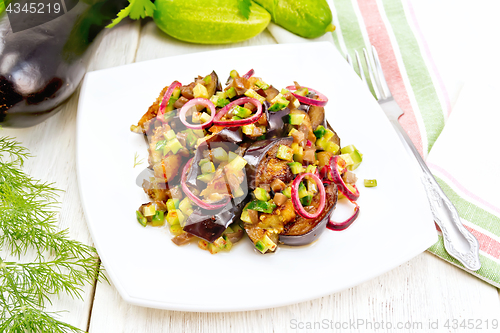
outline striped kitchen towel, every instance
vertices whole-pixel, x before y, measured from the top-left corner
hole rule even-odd
[[[359,51],[374,44],[378,52],[386,79],[395,99],[405,112],[399,120],[428,164],[442,188],[456,206],[464,224],[480,242],[481,269],[471,273],[496,286],[500,285],[500,192],[495,190],[500,187],[500,155],[495,154],[494,142],[500,142],[500,132],[493,127],[500,122],[500,102],[493,104],[495,94],[487,95],[487,90],[477,83],[466,85],[452,111],[451,101],[420,27],[411,0],[328,0],[331,8],[336,29],[332,34],[323,36],[318,40],[331,40],[342,54],[350,54],[353,60],[355,50]],[[439,241],[427,250],[461,268],[465,269],[458,261],[448,255],[444,248],[442,237],[439,230]],[[304,41],[271,24],[269,30],[278,43]],[[475,101],[482,98],[480,105]]]
[[[390,88],[396,100],[406,113],[399,120],[427,162],[445,192],[456,206],[464,224],[480,242],[481,270],[471,273],[496,286],[500,286],[500,209],[491,203],[500,201],[500,197],[494,191],[500,184],[500,158],[495,156],[496,162],[491,160],[491,151],[495,150],[494,143],[500,141],[499,132],[492,127],[500,121],[491,106],[487,107],[489,99],[482,99],[483,105],[472,104],[486,93],[476,85],[472,84],[463,89],[451,115],[452,109],[450,99],[419,26],[411,1],[403,0],[334,0],[330,2],[337,30],[333,34],[335,44],[341,52],[353,54],[354,50],[359,50],[372,44],[378,51],[383,69]],[[444,248],[441,234],[438,242],[429,248],[430,252],[464,269],[458,261],[448,255]],[[465,158],[467,152],[485,158],[479,165]],[[496,103],[498,109],[496,114],[500,114],[500,104]],[[490,137],[496,132],[496,140]],[[485,123],[489,125],[489,129],[484,128]],[[490,199],[496,195],[497,200]]]
[[[482,265],[480,270],[471,273],[500,288],[500,204],[500,194],[498,190],[500,186],[500,154],[496,153],[497,145],[500,141],[500,132],[497,127],[500,122],[500,103],[497,96],[500,86],[479,81],[480,82],[467,82],[461,91],[452,113],[444,129],[432,149],[427,159],[427,163],[441,187],[457,208],[464,226],[477,238],[480,244],[480,258]],[[448,255],[444,249],[441,235],[439,235],[439,241],[431,247],[429,251],[458,266],[463,267],[458,261]]]

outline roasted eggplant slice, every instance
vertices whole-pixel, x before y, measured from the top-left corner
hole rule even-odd
[[[221,84],[219,81],[218,75],[214,72],[216,71],[212,71],[212,72],[209,77],[210,77],[210,80],[206,80],[205,82],[205,86],[207,89],[209,96],[209,98],[214,95],[216,91],[221,91],[222,89]]]
[[[183,230],[193,235],[212,243],[213,242],[222,235],[226,228],[231,224],[235,222],[240,223],[240,218],[242,210],[246,204],[247,200],[242,200],[237,204],[214,215],[213,212],[200,209],[196,209],[189,217]]]
[[[286,138],[281,138],[258,141],[250,146],[245,153],[244,158],[247,162],[246,169],[247,179],[249,188],[253,190],[257,187],[264,185],[270,185],[274,179],[279,179],[285,183],[289,182],[293,179],[293,175],[288,165],[288,162],[277,158],[276,155],[278,149],[281,144],[290,147],[293,142],[293,137],[284,137]]]
[[[196,85],[196,81],[202,84],[206,87],[208,94],[208,98],[212,97],[216,91],[222,90],[217,74],[213,70],[212,73],[206,76],[205,78],[211,78],[206,80],[202,77],[196,78],[192,83],[186,86],[182,86],[181,89],[182,96],[188,100],[194,98],[194,95],[192,95],[192,88]],[[164,95],[168,88],[166,85],[162,90],[157,98],[153,104],[149,107],[147,112],[143,115],[139,121],[137,126],[132,126],[132,131],[140,133],[146,133],[149,128],[154,127],[154,119],[157,115],[161,103]],[[204,109],[204,106],[199,105],[195,107],[200,111]],[[173,121],[178,122],[178,117],[177,115]],[[153,124],[149,122],[153,120]]]
[[[305,110],[308,114],[309,116],[312,128],[314,130],[320,125],[326,126],[325,125],[325,114],[324,107],[316,106],[310,106],[308,110],[309,111]]]
[[[290,113],[290,108],[283,108],[282,110],[274,112],[269,111],[270,103],[266,101],[263,104],[264,112],[266,116],[268,125],[267,126],[266,138],[268,139],[281,137],[286,136],[288,127],[287,120],[288,122],[288,116]]]
[[[333,138],[330,140],[332,141],[340,147],[341,146],[341,142],[340,138],[337,133],[336,133],[328,122],[326,122],[327,126],[327,128],[331,130],[334,134]],[[340,151],[337,153],[340,154]]]
[[[306,219],[298,215],[294,221],[286,225],[285,226],[285,230],[280,234],[279,239],[280,242],[286,245],[297,246],[306,245],[311,243],[317,239],[324,231],[332,213],[335,208],[338,196],[338,192],[335,184],[325,186],[326,198],[326,205],[322,214],[316,219]],[[317,196],[313,198],[312,206],[318,205],[319,199]]]

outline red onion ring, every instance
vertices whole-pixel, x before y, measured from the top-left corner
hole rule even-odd
[[[179,117],[182,123],[187,127],[193,129],[203,129],[209,127],[212,123],[214,119],[216,112],[214,104],[210,100],[203,98],[195,98],[188,101],[180,110]],[[196,105],[202,105],[210,109],[210,118],[206,123],[196,125],[188,123],[186,119],[186,113],[191,107]]]
[[[301,102],[305,104],[322,107],[326,105],[328,101],[328,99],[325,95],[314,89],[302,86],[301,88],[306,88],[310,91],[312,91],[316,93],[316,94],[320,99],[318,100],[299,95],[292,92],[292,95],[296,98]],[[286,89],[293,91],[297,90],[297,86],[287,86]]]
[[[331,230],[335,230],[338,231],[347,229],[357,218],[359,214],[359,206],[355,201],[351,201],[355,206],[353,215],[346,220],[342,222],[335,222],[331,219],[330,215],[330,219],[327,224],[327,228]]]
[[[338,187],[342,194],[346,197],[351,201],[356,201],[360,195],[359,191],[355,185],[351,185],[355,190],[355,192],[351,191],[347,186],[341,176],[336,165],[338,160],[340,157],[337,155],[331,158],[329,167],[325,165],[321,172],[327,175],[330,174],[332,180]]]
[[[307,219],[314,219],[320,216],[324,209],[326,200],[326,195],[324,186],[320,178],[316,174],[310,173],[304,173],[296,177],[291,187],[291,195],[292,201],[294,208],[299,215]],[[302,179],[307,176],[311,177],[316,183],[320,192],[320,201],[319,205],[314,214],[311,214],[306,211],[302,205],[298,196],[298,189],[299,185]]]
[[[217,114],[214,119],[213,124],[216,126],[234,127],[239,126],[251,124],[257,122],[262,114],[262,106],[260,102],[256,99],[247,97],[242,97],[230,103],[222,108]],[[239,120],[235,120],[221,121],[220,119],[235,105],[239,105],[247,103],[248,101],[257,107],[256,113],[251,117]]]
[[[169,100],[172,95],[174,90],[177,88],[182,86],[181,82],[175,81],[171,83],[171,84],[167,90],[164,95],[158,111],[157,114],[157,119],[161,121],[161,122],[165,122],[164,117],[165,110]]]
[[[253,76],[254,72],[254,69],[251,69],[251,70],[247,72],[247,73],[242,76],[244,78],[248,79]]]
[[[230,201],[230,197],[224,202],[225,203],[213,205],[215,204],[209,204],[205,202],[192,193],[189,189],[186,183],[187,174],[194,158],[194,157],[187,162],[182,171],[181,181],[181,185],[184,192],[195,204],[204,209],[209,210],[213,210],[221,208],[227,205]]]

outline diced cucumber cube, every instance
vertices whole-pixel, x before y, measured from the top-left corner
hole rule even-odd
[[[270,200],[271,199],[269,194],[265,189],[258,187],[254,190],[254,194],[257,199],[261,201],[266,201],[266,202]]]
[[[143,208],[143,214],[145,217],[154,216],[156,209],[154,204],[149,204]]]
[[[172,140],[172,139],[176,138],[176,134],[174,130],[170,130],[165,133],[164,134],[165,139],[168,141]]]
[[[331,153],[335,154],[339,151],[340,147],[335,143],[331,141],[329,141],[324,145],[325,149],[324,150]]]
[[[216,173],[207,173],[197,176],[197,179],[206,183],[208,183],[214,178],[215,174]]]
[[[268,249],[266,245],[260,240],[255,243],[255,245],[256,249],[260,251],[261,253],[265,253]]]
[[[187,215],[188,215],[189,210],[191,210],[192,206],[190,201],[186,196],[179,204],[179,208],[181,211]]]
[[[144,227],[146,227],[147,223],[147,220],[140,211],[137,210],[136,213],[136,217],[138,222]]]
[[[250,110],[244,107],[238,106],[236,106],[232,111],[232,113],[236,116],[241,118],[245,118],[249,117],[252,113]]]
[[[312,165],[308,165],[306,168],[306,172],[308,173],[312,173],[314,174],[316,172],[317,168],[317,166]]]
[[[179,223],[183,228],[185,225],[185,221],[186,223],[187,217],[180,211],[182,210],[178,209],[176,211],[179,221]]]
[[[176,210],[169,210],[166,217],[167,221],[171,226],[174,225],[178,225],[179,223],[179,218],[178,214]]]
[[[204,174],[211,173],[215,172],[215,167],[213,163],[209,161],[201,165],[201,172]]]
[[[228,162],[230,162],[235,159],[235,158],[239,156],[239,155],[233,152],[229,152],[228,155]]]
[[[326,128],[325,130],[324,126],[320,125],[321,126],[318,126],[314,132],[313,132],[317,139],[318,137],[318,139],[324,136],[326,132]]]
[[[265,235],[260,241],[262,241],[265,246],[270,250],[273,251],[277,248],[277,244],[272,241],[268,236],[269,235]]]
[[[305,87],[301,87],[301,88],[296,90],[294,93],[301,96],[305,96],[309,94],[309,90]]]
[[[173,235],[177,236],[183,233],[183,229],[180,224],[173,224],[175,225],[170,225],[170,231]]]
[[[248,124],[250,125],[246,125],[242,126],[242,132],[247,135],[251,136],[253,135],[255,130],[256,130],[256,126],[253,124]]]
[[[302,181],[299,185],[298,189],[298,193],[299,199],[304,198],[304,197],[310,195]]]
[[[201,166],[206,163],[208,163],[211,161],[207,158],[204,158],[200,160],[199,165],[200,166]]]
[[[305,170],[300,162],[291,162],[293,163],[288,163],[288,165],[290,168],[293,174],[298,174],[303,172]],[[295,159],[295,154],[294,157]]]
[[[289,117],[289,123],[292,125],[298,125],[302,124],[305,117],[305,114],[290,114]]]
[[[253,223],[252,222],[250,218],[248,210],[244,210],[241,215],[240,218],[243,222],[249,223]]]
[[[179,142],[177,138],[174,139],[167,142],[167,144],[168,148],[174,153],[172,154],[176,154],[179,150],[183,148],[183,147],[180,142]]]
[[[261,103],[263,103],[266,99],[266,98],[262,96],[252,89],[248,89],[245,93],[245,96],[252,98],[258,99],[257,100]]]
[[[271,214],[274,210],[276,208],[276,204],[273,203],[275,202],[270,201],[264,202],[266,201],[256,201],[258,200],[248,203],[250,204],[246,207],[249,209],[259,211],[265,213]]]
[[[293,154],[294,152],[292,148],[285,145],[280,145],[278,148],[276,157],[280,159],[288,161],[292,161],[293,159]]]
[[[271,106],[269,109],[269,111],[275,112],[281,110],[289,105],[289,101],[285,99],[282,99],[277,101],[273,104]]]
[[[243,158],[241,156],[237,155],[234,159],[230,161],[227,165],[228,168],[234,170],[234,171],[238,171],[243,169],[247,163],[247,161]]]
[[[164,224],[165,220],[163,211],[156,211],[156,212],[152,219],[152,225],[155,226],[161,226]]]
[[[236,78],[240,77],[238,72],[235,70],[231,70],[230,75],[230,77],[234,79],[235,78]]]
[[[366,179],[364,179],[364,186],[367,187],[376,187],[377,185],[377,180],[375,179],[370,179],[372,180]]]
[[[168,199],[166,204],[168,211],[175,211],[179,206],[179,199],[173,198],[175,199]]]
[[[289,199],[291,199],[291,187],[286,187],[288,188],[284,188],[286,189],[282,191],[282,195],[283,194]]]
[[[205,123],[209,121],[210,121],[211,116],[207,113],[203,112],[201,115],[200,120],[201,123]]]
[[[268,89],[269,87],[269,85],[263,81],[261,80],[257,80],[255,83],[256,86],[264,90]]]
[[[216,161],[224,162],[228,161],[228,155],[226,151],[221,147],[216,147],[218,148],[212,149],[212,155]]]
[[[324,137],[326,141],[329,141],[334,135],[334,134],[331,130],[327,129],[325,131]]]
[[[236,91],[234,87],[232,87],[225,92],[228,98],[232,99],[232,98],[236,96]]]
[[[277,103],[283,101],[287,101],[288,103],[288,100],[282,95],[284,94],[279,93],[279,94],[275,96],[276,97],[271,100],[271,103]]]

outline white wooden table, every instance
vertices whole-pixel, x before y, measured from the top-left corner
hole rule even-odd
[[[62,314],[62,319],[80,328],[94,333],[125,332],[289,332],[322,331],[363,332],[378,328],[380,332],[432,332],[467,332],[464,328],[448,328],[444,326],[448,319],[451,326],[454,320],[487,320],[500,319],[500,299],[496,288],[426,252],[408,262],[381,276],[358,286],[330,296],[290,306],[257,311],[230,313],[192,313],[158,310],[129,305],[123,301],[112,284],[101,283],[85,288],[84,301],[63,297],[55,300],[49,310],[68,310]],[[37,156],[28,161],[25,169],[35,177],[53,182],[62,190],[60,222],[61,228],[69,228],[71,236],[88,244],[92,244],[81,207],[75,169],[75,125],[78,97],[77,92],[68,102],[60,113],[36,127],[25,129],[4,129],[0,134],[16,137]],[[153,23],[126,22],[100,36],[94,47],[88,71],[152,59],[172,54],[171,50],[167,50],[164,40],[170,38],[159,32]],[[261,35],[247,42],[222,46],[206,46],[206,50],[219,48],[261,44],[274,44],[276,40],[265,30]],[[178,42],[179,48],[175,48],[178,54],[190,52],[194,46]],[[314,325],[315,321],[323,325],[318,329],[306,329],[307,325]],[[495,331],[484,327],[476,332]]]

